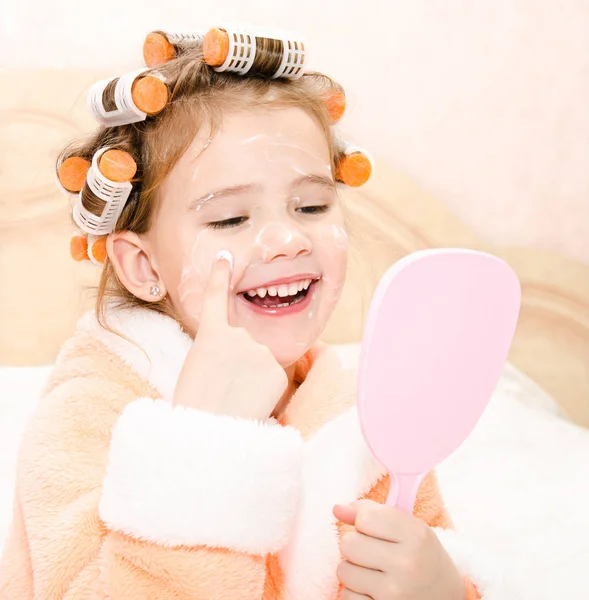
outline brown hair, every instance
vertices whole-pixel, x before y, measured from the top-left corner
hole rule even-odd
[[[102,128],[87,140],[72,143],[63,150],[57,162],[58,166],[69,157],[77,156],[91,160],[95,152],[106,146],[128,152],[137,163],[137,174],[132,181],[133,190],[116,224],[115,232],[125,230],[141,234],[148,232],[159,202],[158,189],[175,164],[184,153],[202,126],[211,126],[211,137],[220,126],[223,111],[263,106],[277,108],[300,107],[310,115],[325,133],[332,161],[332,172],[336,173],[342,146],[334,137],[330,126],[332,122],[324,100],[330,90],[342,88],[328,77],[319,73],[308,73],[298,80],[271,79],[267,77],[216,72],[204,63],[201,44],[154,70],[164,77],[169,90],[169,102],[163,111],[156,116],[134,124]],[[118,279],[107,257],[104,264],[97,293],[96,314],[100,323],[105,324],[105,309],[107,301],[114,301],[121,307],[144,306],[179,320],[168,301],[146,302],[132,295]],[[82,196],[82,201],[86,209],[97,215],[101,214],[103,206]]]

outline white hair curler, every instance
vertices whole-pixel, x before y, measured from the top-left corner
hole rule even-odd
[[[305,71],[304,67],[305,51],[303,42],[284,37],[281,40],[283,44],[283,56],[282,61],[278,69],[272,78],[287,78],[296,80],[303,76]]]
[[[206,62],[218,72],[228,71],[243,75],[249,73],[255,65],[260,49],[258,44],[261,39],[280,41],[282,46],[282,59],[273,73],[266,73],[272,78],[280,78],[299,79],[304,73],[305,51],[304,42],[287,32],[273,32],[258,30],[258,28],[229,26],[225,28],[211,30],[206,34],[203,45]]]
[[[139,76],[150,69],[142,68],[142,69],[128,73],[120,77],[115,77],[98,81],[90,88],[87,99],[89,108],[94,117],[102,124],[109,127],[133,123],[145,120],[148,116],[160,112],[168,102],[167,91],[163,78],[158,74],[152,71],[145,79],[149,78],[152,88],[147,96],[139,93],[135,95],[133,87]],[[104,94],[106,87],[116,80],[113,99],[116,106],[113,110],[106,110],[104,103]]]
[[[192,48],[202,44],[207,31],[199,31],[192,33],[170,33],[159,31],[153,31],[146,36],[143,47],[143,53],[145,64],[149,67],[155,67],[166,63]]]
[[[87,173],[85,186],[78,194],[73,210],[73,219],[82,231],[90,235],[99,236],[108,234],[112,232],[132,190],[132,185],[130,181],[116,182],[107,178],[99,169],[99,159],[110,148],[106,147],[99,150],[94,154],[91,166]],[[82,195],[88,192],[105,202],[104,207],[100,215],[96,215],[86,209],[82,202]]]
[[[169,43],[173,45],[188,44],[195,44],[202,41],[205,37],[206,31],[200,31],[193,33],[166,33],[166,37]]]

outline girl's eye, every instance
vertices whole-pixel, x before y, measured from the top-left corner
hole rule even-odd
[[[228,219],[221,221],[209,223],[208,227],[215,229],[232,228],[240,225],[249,219],[246,217],[237,217]]]
[[[214,229],[220,229],[236,227],[248,221],[248,217],[243,217],[243,216],[210,223],[209,222],[208,227]],[[331,209],[331,205],[314,205],[312,206],[300,207],[296,209],[299,213],[311,215],[325,213]]]
[[[304,214],[319,214],[324,213],[330,210],[331,206],[329,205],[317,205],[313,206],[300,207],[296,210]]]

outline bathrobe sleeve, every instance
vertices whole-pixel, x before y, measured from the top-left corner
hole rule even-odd
[[[48,393],[27,432],[21,449],[14,525],[0,573],[0,598],[71,600],[150,600],[185,599],[262,600],[268,586],[267,562],[288,540],[298,498],[302,441],[298,430],[276,424],[214,415],[189,408],[171,406],[168,402],[148,397],[130,400],[120,411],[121,397],[130,392],[115,382],[97,381],[88,376],[65,382]]]

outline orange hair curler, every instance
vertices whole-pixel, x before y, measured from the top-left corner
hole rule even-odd
[[[80,262],[89,258],[88,253],[88,241],[86,237],[81,235],[73,235],[70,241],[70,253],[72,257],[75,261]]]
[[[100,171],[104,176],[114,182],[118,183],[131,181],[137,172],[137,164],[130,154],[124,151],[116,149],[108,149],[100,156],[98,164]]]
[[[373,160],[370,154],[366,150],[349,145],[340,159],[336,177],[336,180],[349,186],[353,187],[357,187],[361,186],[367,182],[371,175],[373,170]]]
[[[103,264],[105,261],[107,256],[106,247],[106,236],[98,236],[88,235],[88,258],[95,264]]]
[[[167,104],[169,97],[167,87],[162,77],[154,72],[144,75],[148,69],[142,69],[122,76],[98,81],[90,89],[88,95],[88,105],[94,117],[102,124],[108,126],[124,125],[141,121],[160,112]]]
[[[234,28],[218,28],[210,30],[205,36],[203,43],[203,53],[205,62],[219,72],[229,71],[243,75],[261,75],[273,78],[299,79],[304,73],[305,51],[303,42],[294,38],[290,33],[273,34],[259,31],[249,28],[240,29]]]
[[[203,44],[203,54],[205,62],[212,67],[220,67],[225,61],[229,53],[230,40],[229,35],[225,30],[216,28],[210,30],[205,36]]]
[[[171,34],[160,31],[153,31],[146,36],[143,46],[143,56],[146,65],[151,68],[159,66],[168,62],[183,52],[202,43],[204,36],[204,32],[192,34]]]
[[[131,155],[124,151],[105,147],[95,152],[84,186],[78,195],[73,211],[73,216],[76,223],[81,230],[90,235],[101,236],[112,232],[132,190],[131,179],[135,176],[137,169],[136,163]]]
[[[73,259],[78,262],[89,260],[94,264],[99,265],[104,263],[107,257],[106,246],[106,236],[99,236],[79,234],[75,234],[70,241],[70,253]]]
[[[76,156],[71,156],[62,162],[58,170],[58,177],[61,184],[68,192],[78,192],[83,188],[91,162],[84,158]]]
[[[327,109],[332,119],[333,123],[337,123],[342,117],[346,108],[346,97],[343,90],[336,88],[331,88],[331,89],[323,93],[322,96]]]

